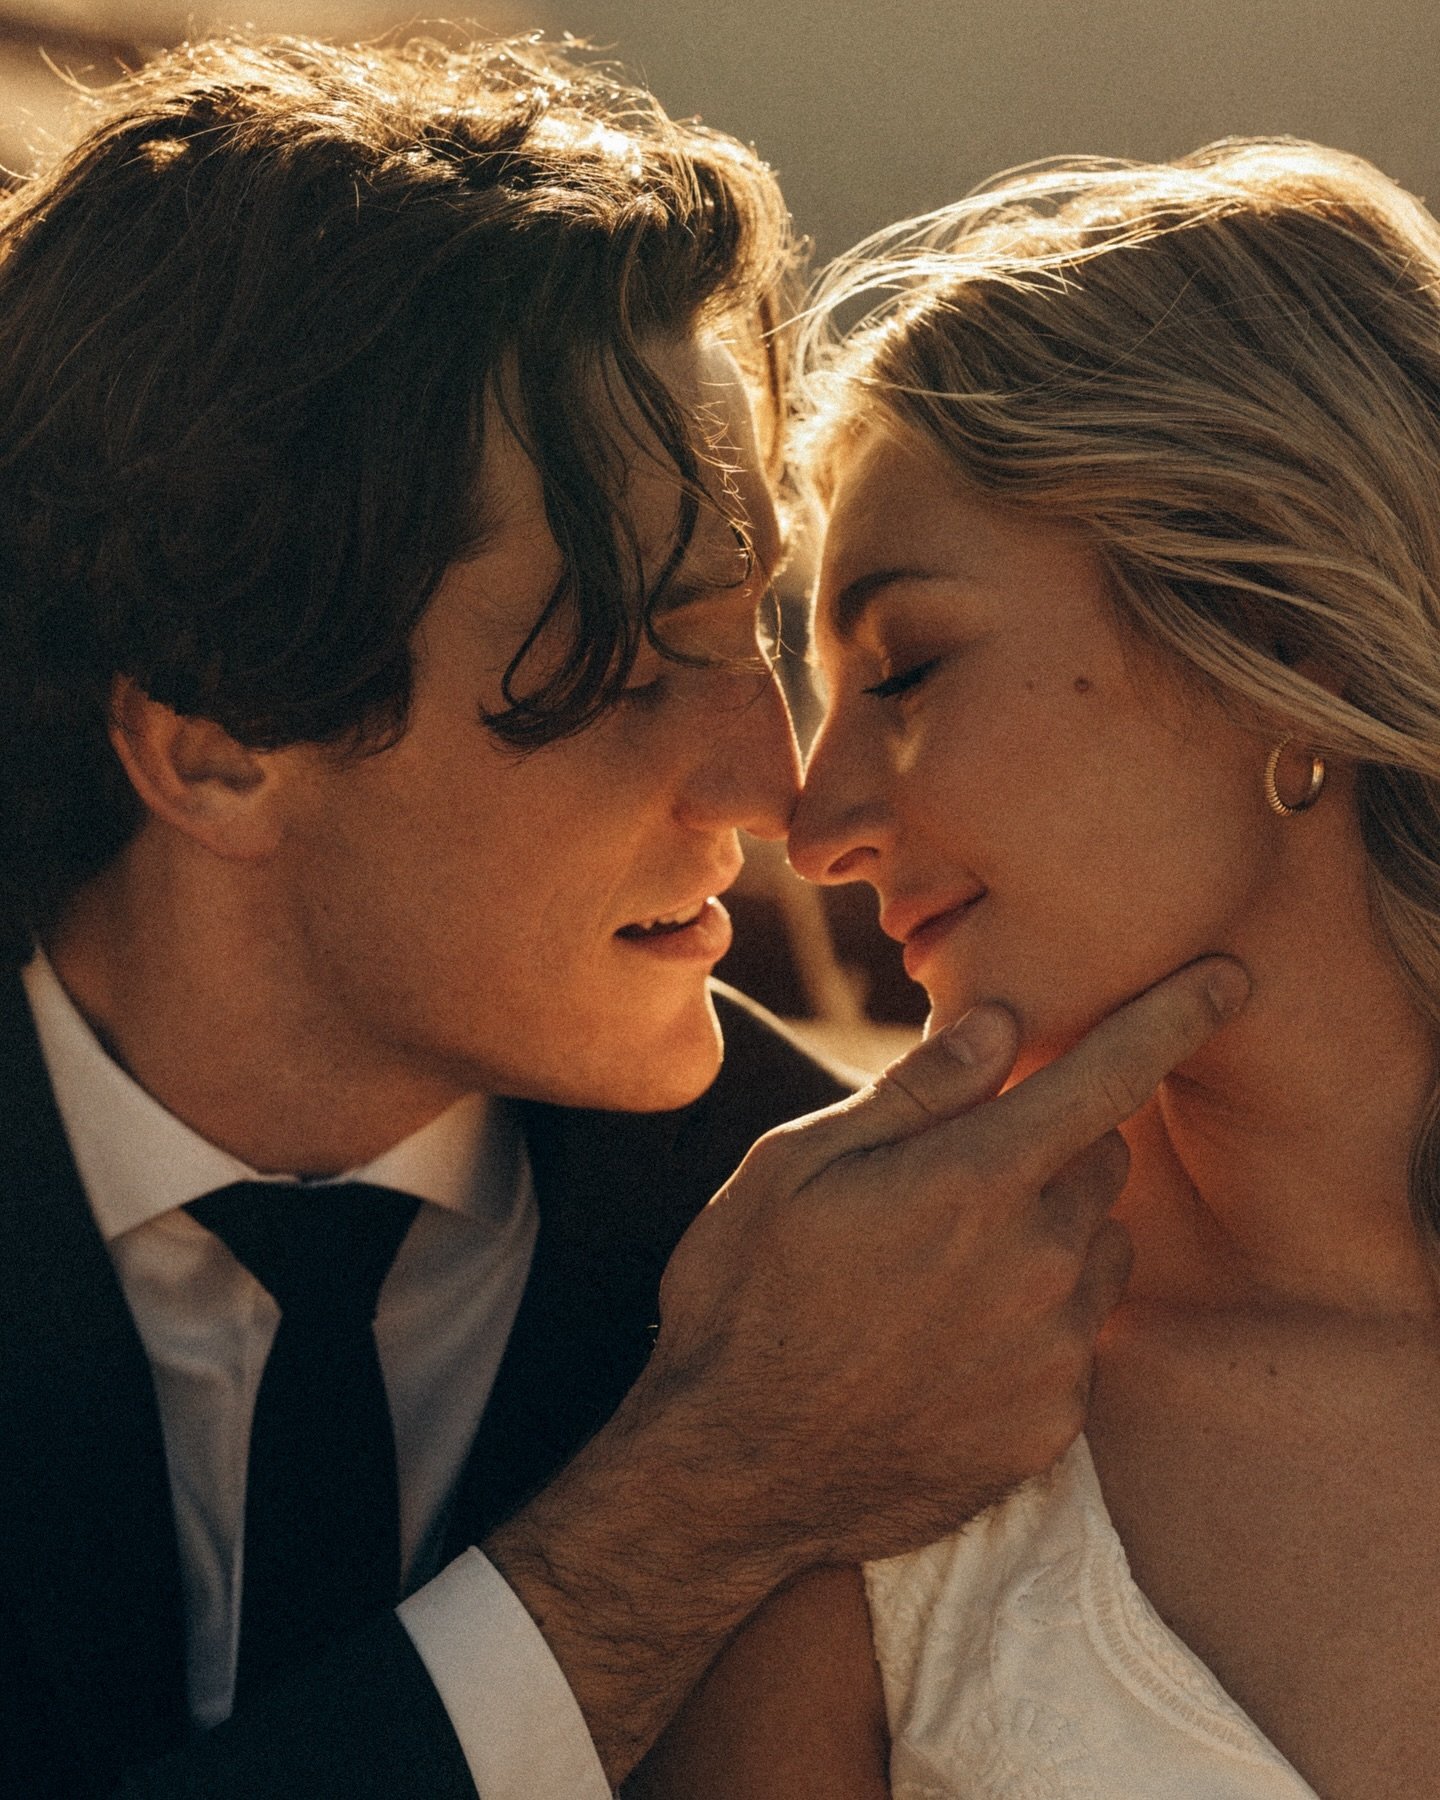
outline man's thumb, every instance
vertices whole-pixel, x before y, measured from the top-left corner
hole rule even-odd
[[[1018,1029],[1012,1014],[1000,1004],[983,1003],[888,1066],[874,1082],[831,1113],[825,1135],[827,1157],[905,1139],[941,1119],[953,1117],[998,1094],[1011,1070],[1018,1048]]]

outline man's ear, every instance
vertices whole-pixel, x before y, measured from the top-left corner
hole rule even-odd
[[[130,677],[117,676],[111,688],[109,738],[142,803],[150,813],[220,857],[249,861],[272,853],[279,843],[278,821],[272,799],[274,772],[267,754],[240,744],[214,721],[184,716],[146,695]]]

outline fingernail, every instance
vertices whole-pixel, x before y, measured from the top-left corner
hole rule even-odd
[[[1238,1011],[1248,997],[1251,990],[1251,984],[1248,975],[1240,965],[1232,962],[1217,963],[1207,978],[1206,991],[1218,1015],[1225,1018]]]
[[[946,1027],[940,1036],[947,1051],[964,1066],[971,1067],[993,1060],[1006,1046],[1010,1029],[1006,1014],[999,1007],[984,1005],[974,1008],[959,1020]]]

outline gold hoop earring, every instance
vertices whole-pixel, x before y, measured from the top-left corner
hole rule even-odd
[[[1312,753],[1308,788],[1303,797],[1295,804],[1287,804],[1280,796],[1277,786],[1278,763],[1282,754],[1293,739],[1286,737],[1274,746],[1267,759],[1264,776],[1264,790],[1267,803],[1276,814],[1287,818],[1306,812],[1316,803],[1326,779],[1326,764],[1322,757]]]

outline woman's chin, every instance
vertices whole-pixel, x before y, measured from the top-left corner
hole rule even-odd
[[[926,983],[925,990],[931,1007],[923,1029],[928,1038],[961,1018],[980,1002],[981,997],[969,983]]]
[[[1076,1045],[1114,1007],[1099,1005],[1089,1008],[1043,1006],[1010,992],[962,993],[952,991],[945,994],[931,993],[931,1010],[923,1030],[927,1038],[953,1024],[980,1003],[1004,1006],[1017,1021],[1020,1040],[1011,1081],[1022,1078],[1061,1056]]]

